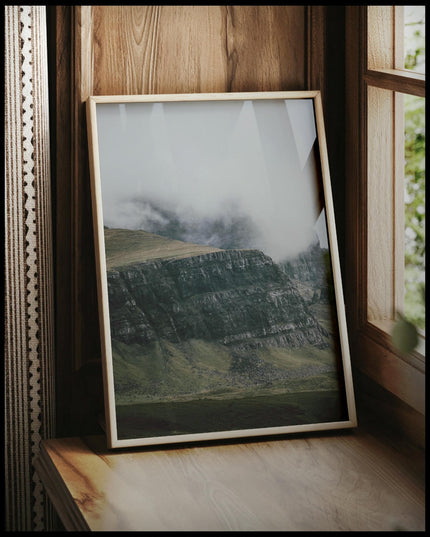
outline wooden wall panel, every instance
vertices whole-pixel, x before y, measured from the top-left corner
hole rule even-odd
[[[99,335],[87,141],[84,103],[89,95],[258,91],[318,89],[325,91],[325,7],[319,6],[48,6],[52,51],[51,85],[54,96],[52,100],[52,120],[55,127],[53,179],[55,183],[57,207],[56,213],[57,334],[58,431],[59,435],[82,434],[93,422],[95,413],[102,410],[101,388]]]
[[[90,18],[92,51],[91,63],[82,67],[91,69],[93,94],[188,93],[201,92],[256,91],[305,88],[305,8],[298,6],[111,6],[94,6],[84,15]]]

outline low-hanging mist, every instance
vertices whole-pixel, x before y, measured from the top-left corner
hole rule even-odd
[[[224,248],[259,248],[278,262],[296,257],[313,243],[317,232],[323,247],[326,240],[325,221],[321,200],[316,162],[313,148],[316,140],[312,100],[233,101],[105,104],[98,112],[104,225],[115,228],[140,229],[161,234],[173,233],[172,238],[193,242],[204,243]]]

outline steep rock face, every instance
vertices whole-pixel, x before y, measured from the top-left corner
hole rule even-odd
[[[257,250],[225,250],[181,259],[150,261],[113,269],[108,272],[108,283],[112,338],[127,344],[145,344],[162,338],[175,342],[197,339],[219,342],[238,350],[262,346],[300,347],[309,344],[322,348],[326,346],[325,338],[327,334],[308,309],[305,302],[286,273],[267,256]]]
[[[286,274],[291,278],[301,294],[305,298],[306,302],[317,302],[321,301],[327,303],[334,298],[331,296],[333,283],[329,254],[328,250],[320,248],[319,243],[314,243],[304,252],[292,261],[283,263],[282,267]]]

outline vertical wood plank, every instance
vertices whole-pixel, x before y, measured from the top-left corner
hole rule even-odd
[[[394,182],[393,186],[394,194],[393,216],[394,266],[394,311],[404,312],[405,282],[405,244],[404,240],[405,226],[405,207],[404,184],[403,180],[405,173],[405,120],[404,95],[399,93],[394,93],[394,123],[395,127],[394,136]]]
[[[368,138],[371,142],[368,147],[368,270],[368,320],[374,321],[394,318],[394,238],[393,227],[394,217],[393,213],[394,207],[393,177],[394,173],[392,163],[394,159],[393,112],[393,95],[391,91],[368,87],[368,110],[372,118],[368,126]]]
[[[228,72],[228,82],[227,91],[265,91],[306,89],[306,18],[306,11],[304,6],[229,6],[224,8],[226,13],[225,36]]]
[[[387,6],[368,6],[368,45],[368,69],[375,69],[394,68],[394,52],[395,48],[394,35],[394,10],[395,6],[391,6],[389,17],[387,11]]]
[[[229,81],[235,73],[237,58],[228,57],[228,31],[229,19],[224,6],[163,6],[160,14],[156,47],[153,54],[154,72],[152,79],[154,93],[170,93],[223,92],[228,89]]]
[[[96,67],[91,73],[95,95],[134,94],[153,93],[153,80],[156,65],[154,59],[157,49],[158,32],[161,6],[109,6],[92,6],[92,18],[91,37],[93,48],[92,62],[83,67],[89,70],[92,64]],[[109,34],[109,40],[102,39]]]
[[[93,71],[94,95],[164,93],[181,93],[305,89],[305,8],[298,6],[111,6],[92,6],[92,40],[94,51],[91,64],[96,67]],[[109,40],[102,39],[105,34],[109,34]]]
[[[394,145],[395,163],[394,176],[396,179],[394,185],[394,204],[393,211],[395,216],[394,220],[394,271],[395,275],[394,288],[394,308],[396,312],[404,312],[405,282],[405,246],[404,241],[405,219],[405,214],[404,181],[398,179],[405,177],[405,141],[404,136],[405,130],[405,120],[404,97],[401,93],[394,93],[394,123],[395,127],[394,138]],[[404,69],[405,62],[404,55],[404,6],[394,6],[393,16],[394,18],[394,41],[393,64],[396,69]],[[400,35],[402,38],[395,38]]]
[[[396,69],[404,69],[405,64],[404,51],[404,45],[405,45],[403,36],[404,34],[404,6],[394,6],[394,37],[394,54],[393,67]],[[402,36],[402,38],[398,39],[395,37]]]
[[[307,81],[308,89],[313,90],[320,90],[324,109],[326,100],[326,81],[325,77],[326,65],[326,59],[325,52],[327,39],[326,38],[326,26],[325,22],[326,6],[307,6]]]

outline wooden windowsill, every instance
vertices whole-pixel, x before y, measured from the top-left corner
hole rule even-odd
[[[346,531],[425,530],[424,474],[413,469],[401,453],[372,436],[358,430],[227,444],[198,445],[157,449],[127,449],[107,451],[104,436],[44,440],[36,465],[37,470],[52,501],[66,529],[70,531],[214,531]]]
[[[354,357],[355,367],[375,381],[387,390],[395,395],[415,410],[423,415],[425,414],[425,359],[417,353],[401,356],[393,350],[390,344],[388,335],[380,324],[368,322],[351,340],[351,345],[354,351]]]
[[[425,373],[425,333],[419,330],[418,337],[418,344],[415,350],[406,355],[401,355],[402,360],[410,364],[423,373]],[[391,334],[395,324],[395,321],[386,319],[382,320],[370,320],[368,325],[372,326],[372,325],[378,329],[377,338],[382,340],[383,343],[387,346],[391,345]]]

